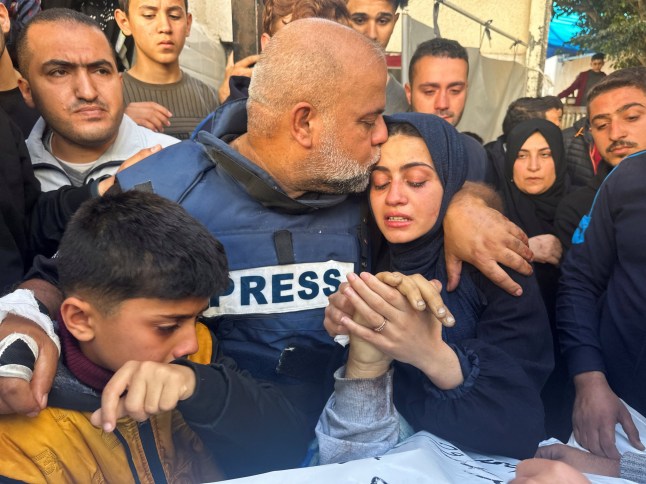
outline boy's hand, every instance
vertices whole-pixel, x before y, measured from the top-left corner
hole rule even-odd
[[[127,415],[138,421],[143,421],[154,415],[174,409],[179,401],[184,400],[192,396],[196,385],[196,379],[194,371],[188,367],[180,365],[159,363],[147,361],[129,361],[118,370],[110,380],[103,391],[101,408],[94,412],[91,417],[91,423],[107,432],[113,431],[116,426],[117,419]]]
[[[156,132],[163,133],[164,129],[171,125],[170,120],[172,114],[166,107],[154,102],[130,102],[125,109],[125,113],[137,124],[152,130]]]

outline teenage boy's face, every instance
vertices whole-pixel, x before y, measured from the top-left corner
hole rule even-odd
[[[388,0],[347,0],[347,6],[351,16],[351,26],[357,31],[380,44],[385,51],[392,34],[399,15],[396,11],[392,2]]]
[[[599,59],[595,60],[592,60],[591,63],[591,69],[595,72],[600,72],[604,65],[604,61]]]
[[[189,298],[177,300],[166,300],[142,298],[124,300],[112,314],[105,315],[94,307],[89,310],[91,324],[90,337],[87,341],[81,341],[81,347],[85,355],[92,361],[102,367],[115,371],[131,360],[167,363],[173,360],[196,352],[198,348],[195,328],[196,320],[208,305],[208,298]]]
[[[132,35],[136,46],[138,62],[144,58],[159,64],[169,64],[177,62],[186,40],[189,35],[193,17],[186,11],[185,0],[131,0],[127,14],[119,10],[115,11],[115,16],[123,32],[127,35]]]

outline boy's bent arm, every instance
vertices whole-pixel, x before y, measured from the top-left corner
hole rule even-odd
[[[443,223],[445,235],[444,242],[448,279],[447,290],[454,290],[459,282],[462,261],[468,262],[475,266],[491,281],[511,294],[518,296],[522,295],[522,289],[498,264],[503,264],[518,272],[527,275],[532,273],[531,262],[533,255],[528,246],[528,238],[524,232],[500,213],[501,203],[495,192],[485,185],[467,181],[460,192],[454,197],[449,205]]]
[[[236,364],[230,358],[220,357],[215,364],[207,366],[184,360],[175,362],[192,367],[198,377],[194,396],[179,403],[178,408],[185,420],[200,437],[228,478],[238,477],[281,469],[296,467],[303,461],[308,444],[313,437],[313,428],[309,428],[300,412],[294,408],[287,398],[279,389],[268,383],[256,380],[246,372],[238,369]]]

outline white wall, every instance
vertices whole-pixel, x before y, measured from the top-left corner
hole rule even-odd
[[[192,12],[194,19],[204,26],[210,38],[227,42],[232,42],[231,11],[231,0],[189,0],[189,10]]]

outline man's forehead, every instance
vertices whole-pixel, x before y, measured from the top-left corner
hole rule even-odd
[[[413,77],[412,81],[418,83],[425,83],[429,82],[445,84],[460,82],[467,82],[467,77],[468,65],[464,59],[451,58],[447,57],[425,56],[416,62],[413,71]],[[447,77],[448,73],[452,74],[451,78]]]
[[[28,43],[32,52],[32,58],[38,58],[40,63],[45,63],[53,58],[66,60],[71,62],[92,63],[102,59],[108,59],[110,63],[114,63],[112,48],[106,37],[97,27],[67,22],[47,22],[35,25],[29,30]],[[71,43],[70,38],[79,39]],[[53,30],[56,34],[50,35]]]
[[[158,9],[163,7],[166,8],[175,8],[179,7],[183,10],[185,10],[185,0],[130,0],[130,9],[145,8],[153,8]]]
[[[348,0],[347,4],[348,10],[351,14],[384,13],[395,13],[394,3],[387,0]]]
[[[646,93],[637,87],[631,86],[624,86],[618,88],[606,91],[600,94],[589,103],[589,110],[590,118],[600,115],[609,115],[621,110],[627,106],[635,104],[646,107]]]

